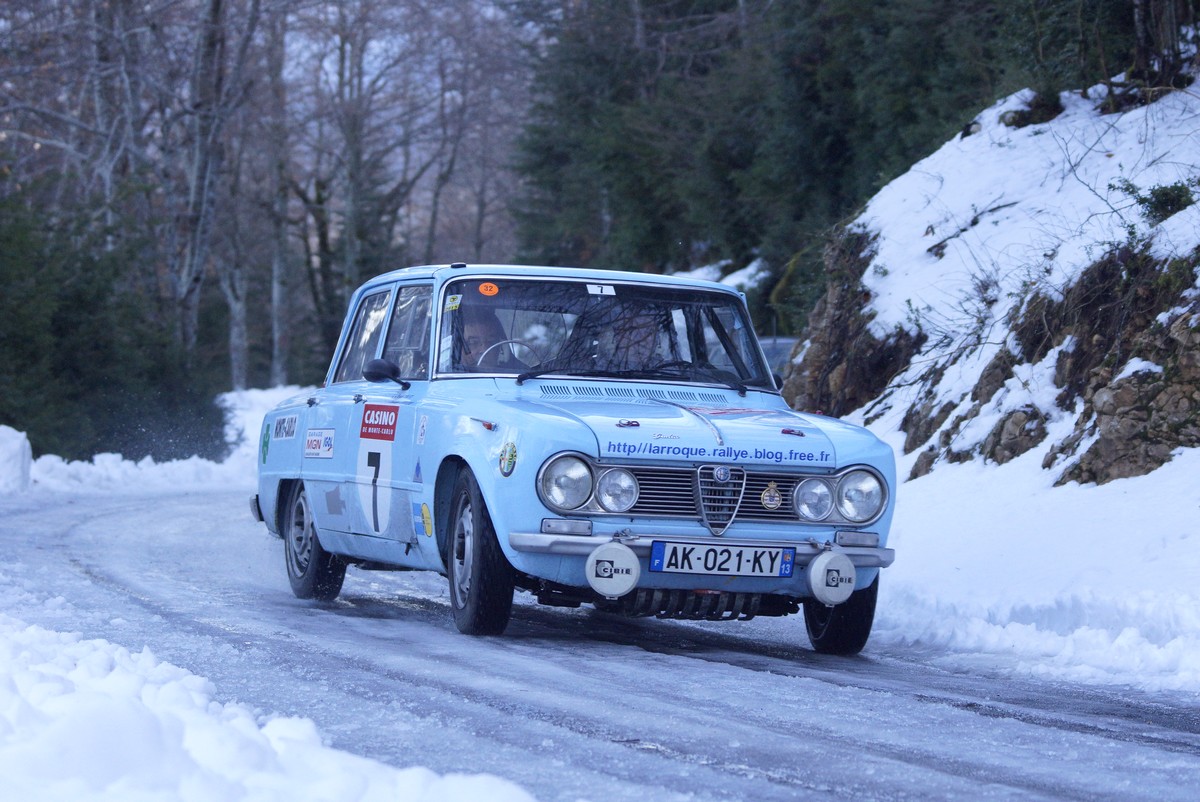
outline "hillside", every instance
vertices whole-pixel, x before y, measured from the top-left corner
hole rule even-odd
[[[1197,286],[1200,209],[1191,203],[1200,171],[1200,96],[1193,90],[1171,91],[1152,102],[1114,115],[1097,111],[1106,89],[1095,86],[1086,93],[1063,93],[1064,112],[1045,124],[1016,125],[1033,94],[1019,92],[981,113],[962,133],[879,192],[826,250],[827,288],[785,378],[785,395],[796,408],[823,411],[865,423],[896,446],[901,474],[911,480],[967,460],[1003,464],[1031,451],[1055,482],[1101,483],[1150,472],[1170,460],[1180,447],[1200,447],[1200,291]]]

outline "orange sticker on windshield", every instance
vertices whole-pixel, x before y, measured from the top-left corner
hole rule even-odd
[[[486,296],[495,296],[499,291],[499,287],[493,283],[489,282],[481,283],[478,288],[480,293]]]

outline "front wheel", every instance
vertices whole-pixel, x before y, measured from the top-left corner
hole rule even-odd
[[[451,509],[447,564],[451,604],[457,628],[466,635],[498,635],[504,631],[510,619],[514,590],[514,572],[499,545],[494,528],[476,481],[470,471],[463,469],[456,478]]]
[[[869,586],[851,594],[850,599],[832,608],[812,599],[804,601],[804,617],[809,638],[814,650],[820,653],[847,656],[859,653],[865,645],[871,633],[876,606],[879,582],[878,576]]]
[[[283,532],[285,559],[289,581],[294,594],[297,598],[327,601],[335,599],[341,590],[346,570],[346,563],[339,557],[325,551],[319,541],[304,486],[301,482],[295,482],[289,494],[283,522]]]

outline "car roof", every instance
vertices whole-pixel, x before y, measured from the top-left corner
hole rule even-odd
[[[717,282],[697,278],[624,271],[552,266],[534,266],[483,264],[471,265],[457,263],[453,264],[415,266],[398,269],[369,279],[360,289],[364,289],[400,279],[429,278],[448,280],[462,276],[483,276],[537,278],[567,278],[600,282],[627,281],[679,287],[702,287],[742,295],[736,288]]]

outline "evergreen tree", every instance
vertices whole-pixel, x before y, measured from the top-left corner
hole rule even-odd
[[[213,402],[215,388],[184,373],[177,345],[155,318],[153,305],[137,293],[128,276],[128,254],[105,251],[85,239],[76,241],[67,222],[38,220],[28,210],[27,198],[18,193],[5,198],[0,192],[0,312],[0,423],[27,433],[36,454],[51,453],[70,459],[88,459],[99,452],[117,452],[135,460],[148,455],[160,459],[224,455],[223,415]]]
[[[822,286],[821,257],[826,231],[860,207],[879,188],[967,126],[982,107],[1027,84],[1053,99],[1061,89],[1094,85],[1133,56],[1133,5],[1155,20],[1190,19],[1193,0],[924,0],[798,0],[788,3],[709,0],[591,0],[560,4],[524,2],[524,13],[547,34],[536,60],[536,102],[523,138],[519,165],[527,190],[519,211],[524,255],[528,260],[667,271],[726,260],[734,269],[762,255],[780,282],[772,295],[776,307],[793,306],[797,324]]]

